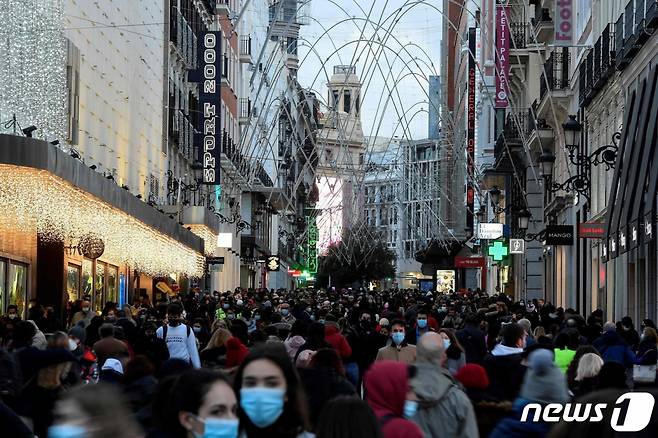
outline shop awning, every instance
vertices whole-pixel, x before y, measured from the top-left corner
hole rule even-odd
[[[105,256],[119,262],[125,263],[148,274],[154,275],[175,272],[196,277],[203,273],[203,257],[204,243],[202,239],[122,188],[53,145],[41,140],[2,134],[0,138],[0,208],[3,212],[3,226],[21,228],[37,232],[43,236],[67,242],[91,234],[101,238],[105,244]]]
[[[607,231],[606,240],[603,245],[603,255],[605,259],[611,259],[652,239],[655,219],[656,196],[658,192],[658,113],[658,67],[654,67],[648,74],[639,81],[636,89],[629,93],[625,109],[624,125],[611,188],[606,219]]]

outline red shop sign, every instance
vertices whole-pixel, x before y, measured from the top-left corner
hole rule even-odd
[[[455,257],[455,268],[484,268],[486,265],[485,259],[482,257]]]

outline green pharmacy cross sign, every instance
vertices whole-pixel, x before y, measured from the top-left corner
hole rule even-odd
[[[493,257],[494,261],[501,261],[509,255],[509,248],[504,241],[496,241],[492,243],[494,244],[489,245],[488,250],[488,255]]]

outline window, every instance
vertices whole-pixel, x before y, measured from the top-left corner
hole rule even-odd
[[[17,305],[19,315],[24,315],[25,305],[27,297],[27,265],[16,261],[4,259],[0,259],[0,305],[2,305],[2,313],[5,313],[8,305]]]
[[[357,94],[356,99],[355,105],[356,111],[356,115],[359,115],[360,111],[360,94]]]
[[[81,267],[71,264],[69,264],[67,268],[67,285],[68,301],[73,302],[81,298],[80,291]]]
[[[83,297],[91,297],[93,288],[93,265],[91,260],[84,259],[82,263],[82,281],[81,285],[83,294]]]
[[[344,91],[343,102],[343,111],[347,113],[350,113],[351,107],[351,92],[350,90],[346,90]]]
[[[333,90],[332,92],[332,96],[333,100],[332,101],[332,105],[335,111],[338,107],[339,103],[339,91],[337,90]]]
[[[103,310],[104,305],[103,296],[105,280],[105,268],[104,264],[97,262],[96,267],[94,287],[94,292],[93,301],[94,309],[99,312]]]
[[[108,265],[107,270],[107,287],[105,299],[105,302],[109,301],[113,302],[118,303],[118,293],[117,295],[118,287],[118,269],[116,266]]]

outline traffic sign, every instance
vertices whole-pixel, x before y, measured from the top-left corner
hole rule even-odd
[[[525,252],[525,241],[522,239],[510,239],[510,254],[524,254]]]
[[[494,261],[501,261],[509,255],[509,249],[505,241],[496,241],[489,245],[488,250],[488,255],[493,257]]]

